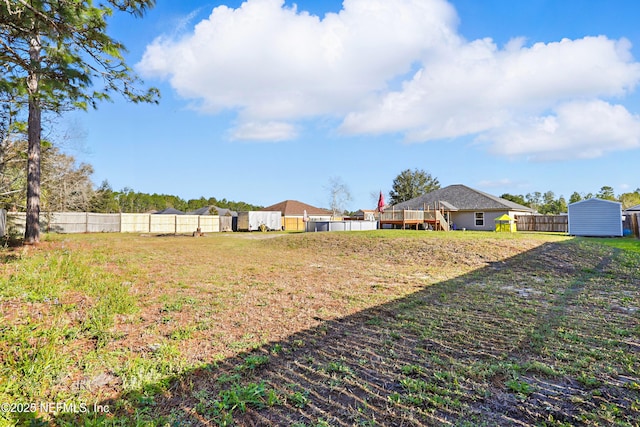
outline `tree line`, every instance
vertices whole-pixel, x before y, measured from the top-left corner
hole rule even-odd
[[[61,212],[136,213],[150,212],[173,208],[186,212],[209,206],[240,211],[261,209],[263,207],[240,201],[235,201],[213,197],[192,199],[186,200],[176,195],[137,192],[127,187],[119,191],[114,190],[106,180],[96,189],[91,179],[94,167],[85,163],[78,163],[74,157],[63,152],[51,143],[44,141],[41,148],[41,207],[44,212]],[[27,203],[26,191],[27,185],[27,172],[26,139],[6,141],[0,145],[0,207],[10,211],[25,211]]]
[[[640,204],[640,187],[632,192],[621,193],[617,197],[612,186],[602,186],[598,192],[582,194],[576,191],[571,194],[568,201],[561,194],[558,198],[553,191],[548,191],[544,193],[538,192],[528,193],[525,195],[517,195],[506,193],[501,195],[500,197],[533,209],[542,214],[560,214],[568,212],[568,204],[594,198],[621,202],[623,210]]]
[[[219,199],[214,197],[193,199],[185,200],[178,196],[166,194],[148,193],[137,192],[130,188],[126,187],[120,191],[114,191],[106,180],[104,181],[95,192],[90,205],[89,210],[93,212],[104,213],[137,213],[159,211],[168,208],[173,208],[185,212],[194,211],[203,207],[213,207],[229,209],[236,211],[247,211],[258,210],[263,207],[240,201],[230,201],[225,198]]]

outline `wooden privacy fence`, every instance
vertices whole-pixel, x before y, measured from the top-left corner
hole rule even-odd
[[[304,231],[306,227],[305,221],[304,221],[303,217],[283,217],[283,229],[289,231]]]
[[[623,230],[629,230],[629,233],[634,235],[636,238],[640,238],[640,213],[627,213],[624,220],[623,225]]]
[[[559,232],[568,233],[568,215],[518,215],[516,218],[518,231],[528,231],[551,232]]]
[[[221,221],[223,225],[222,230],[229,230],[231,226],[231,217],[224,217],[223,222],[218,215],[161,215],[128,213],[106,214],[82,212],[54,212],[40,214],[40,229],[45,232],[68,233],[123,232],[169,234],[191,234],[199,228],[202,233],[221,232]],[[26,213],[6,213],[6,231],[18,235],[24,234],[24,228],[26,220]]]

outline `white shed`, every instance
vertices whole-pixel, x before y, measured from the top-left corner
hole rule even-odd
[[[281,211],[242,211],[238,212],[237,227],[237,231],[253,231],[260,230],[262,225],[264,225],[268,231],[280,231],[282,227]]]
[[[622,204],[618,202],[594,198],[573,203],[568,206],[568,234],[578,236],[623,236],[622,221]]]

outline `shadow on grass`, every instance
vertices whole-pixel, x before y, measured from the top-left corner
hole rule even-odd
[[[407,297],[342,318],[324,321],[320,326],[292,335],[287,339],[185,373],[166,382],[152,384],[100,405],[111,408],[109,415],[89,414],[81,418],[72,414],[60,414],[54,421],[60,425],[90,424],[95,425],[270,425],[282,426],[421,425],[636,425],[640,415],[639,277],[637,266],[620,261],[615,253],[581,241],[547,243],[535,249],[462,276],[427,287]]]

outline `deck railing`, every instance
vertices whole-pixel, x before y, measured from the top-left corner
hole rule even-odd
[[[381,221],[394,221],[399,222],[406,221],[404,222],[414,221],[422,221],[424,218],[424,211],[412,210],[392,210],[390,211],[386,211],[381,214]]]
[[[437,214],[441,214],[440,213],[439,211],[424,211],[424,220],[427,221],[434,221],[438,219],[440,219]]]
[[[419,210],[390,210],[381,214],[379,219],[383,223],[408,224],[416,224],[428,222],[436,223],[445,230],[449,230],[449,226],[447,221],[440,211],[428,210],[429,211]]]

